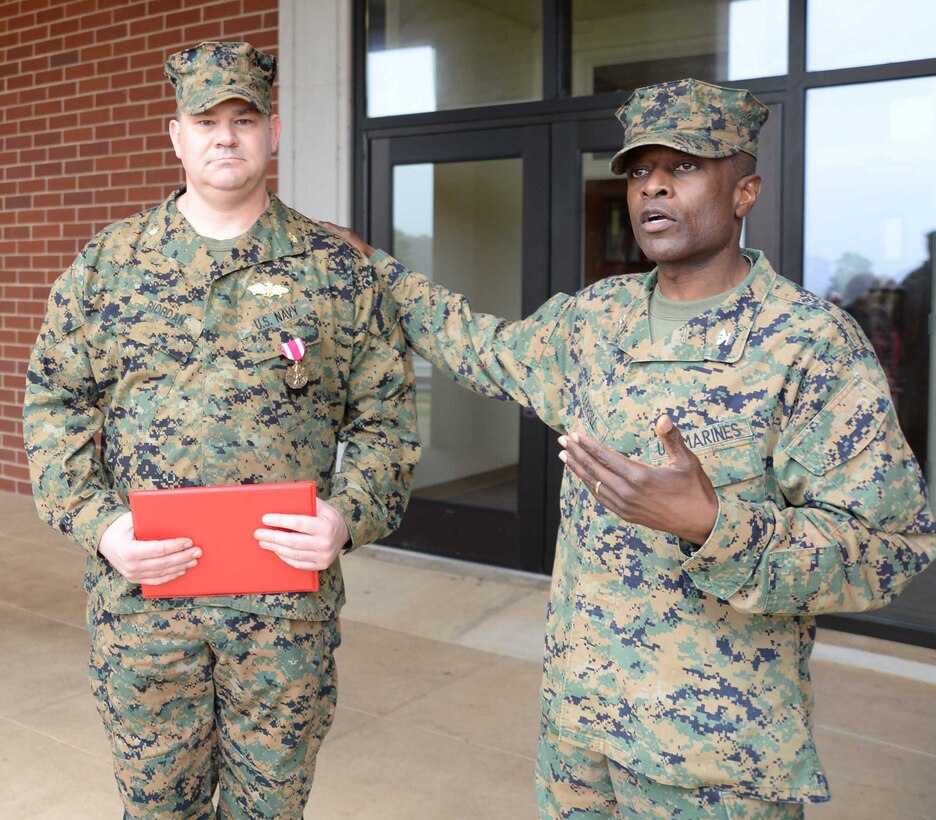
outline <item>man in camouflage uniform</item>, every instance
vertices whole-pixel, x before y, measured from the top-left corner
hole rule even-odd
[[[463,384],[487,396],[517,400],[562,434],[564,462],[560,526],[547,628],[537,785],[543,817],[801,817],[804,803],[829,799],[811,731],[812,697],[807,666],[819,612],[864,610],[885,604],[933,557],[935,527],[918,467],[899,428],[884,377],[865,336],[845,313],[778,276],[760,251],[739,248],[742,221],[757,199],[761,181],[755,172],[757,137],[768,110],[748,93],[687,80],[638,89],[618,112],[626,137],[611,169],[627,177],[629,209],[637,242],[658,267],[649,274],[608,278],[572,297],[559,293],[529,318],[515,323],[472,313],[464,298],[438,287],[347,232],[390,285],[409,344]]]
[[[179,106],[169,132],[187,182],[159,206],[112,225],[96,236],[54,285],[30,365],[24,410],[25,436],[39,513],[87,551],[92,684],[113,749],[116,777],[128,817],[213,817],[212,796],[220,783],[218,818],[300,818],[309,794],[317,751],[332,720],[336,700],[333,652],[339,642],[337,617],[345,596],[338,554],[386,535],[401,520],[418,454],[412,372],[386,289],[360,254],[278,200],[266,187],[267,168],[282,126],[270,107],[276,60],[244,43],[205,43],[170,56],[166,66]],[[319,592],[187,599],[143,599],[139,584],[170,581],[196,564],[201,552],[185,535],[165,541],[137,542],[126,499],[133,489],[311,480],[318,482],[317,517],[265,514],[258,543],[294,567],[321,571]],[[298,338],[306,346],[300,364],[308,383],[285,381],[292,368],[280,345]],[[339,473],[335,465],[339,441],[346,444]]]

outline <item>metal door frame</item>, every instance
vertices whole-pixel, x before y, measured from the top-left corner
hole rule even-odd
[[[533,125],[425,135],[374,138],[368,144],[369,204],[367,220],[370,243],[392,251],[393,235],[392,227],[393,169],[396,165],[518,158],[522,159],[522,239],[521,306],[526,316],[548,298],[550,200],[549,193],[549,127]],[[517,514],[461,504],[412,498],[402,528],[384,541],[413,550],[536,572],[550,572],[552,562],[546,563],[545,490],[546,451],[550,431],[529,412],[520,412],[518,509]]]

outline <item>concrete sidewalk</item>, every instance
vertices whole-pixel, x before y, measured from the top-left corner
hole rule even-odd
[[[342,616],[343,646],[338,650],[339,706],[335,724],[321,753],[307,818],[379,820],[519,820],[536,817],[533,771],[539,712],[540,653],[548,584],[544,578],[375,548],[361,550],[344,560],[349,602]],[[121,808],[110,768],[109,751],[89,690],[86,671],[88,636],[84,626],[83,555],[37,519],[29,498],[0,492],[0,653],[0,817],[75,820],[121,817]],[[833,790],[833,802],[807,809],[807,818],[932,820],[936,814],[936,652],[837,633],[822,632],[812,667],[817,693],[817,737]]]

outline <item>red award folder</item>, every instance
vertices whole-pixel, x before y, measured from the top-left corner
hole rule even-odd
[[[267,513],[315,515],[315,482],[280,483],[131,491],[129,495],[135,535],[138,540],[157,540],[182,537],[190,538],[203,552],[198,564],[180,577],[160,585],[140,585],[144,598],[157,598],[308,591],[318,591],[319,585],[318,572],[294,568],[284,562],[274,553],[260,547],[254,536],[255,529],[263,527],[262,516]]]

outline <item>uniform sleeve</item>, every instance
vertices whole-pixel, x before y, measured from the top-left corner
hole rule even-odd
[[[103,426],[103,414],[98,404],[99,392],[86,341],[82,296],[82,260],[80,256],[78,261],[54,283],[49,299],[47,312],[31,356],[24,399],[24,441],[30,468],[34,496],[40,516],[90,553],[95,553],[104,530],[114,519],[128,510],[119,495],[109,487],[98,453],[95,438]]]
[[[682,565],[700,589],[727,600],[741,611],[793,614],[867,610],[885,605],[934,557],[936,530],[919,467],[900,429],[880,366],[868,350],[858,350],[835,362],[812,364],[792,415],[773,453],[775,473],[788,506],[754,505],[720,494],[717,520],[708,540]]]
[[[567,328],[574,300],[566,294],[557,294],[532,315],[521,321],[512,322],[487,314],[473,313],[466,298],[431,282],[424,275],[410,271],[383,251],[377,251],[371,260],[380,276],[389,286],[398,308],[398,316],[408,343],[421,355],[464,386],[484,396],[501,400],[512,399],[532,410],[548,425],[561,431],[565,364],[569,334]]]
[[[355,321],[357,333],[347,388],[346,408],[339,436],[345,446],[340,471],[335,475],[329,501],[344,517],[351,535],[350,549],[378,540],[398,527],[408,502],[413,470],[421,453],[416,421],[415,380],[404,340],[388,291],[378,280],[370,266],[360,262],[359,279],[367,283],[356,303]]]

